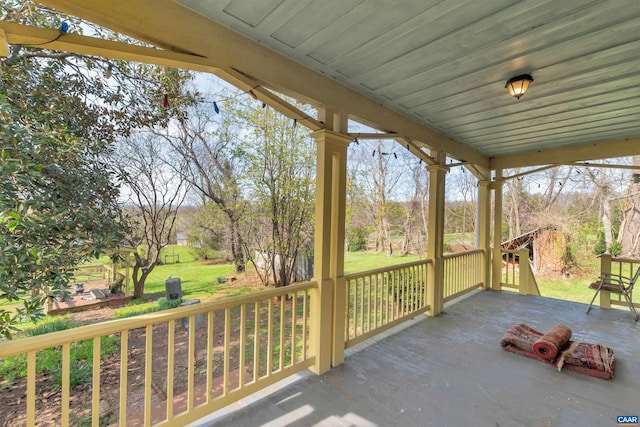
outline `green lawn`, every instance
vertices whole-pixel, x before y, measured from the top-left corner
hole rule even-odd
[[[542,296],[559,299],[584,303],[588,304],[593,296],[594,292],[593,290],[588,288],[589,285],[595,278],[573,277],[574,278],[556,280],[544,279],[537,279],[539,289]]]
[[[414,255],[388,257],[384,254],[380,254],[361,252],[347,252],[345,255],[345,260],[344,264],[345,274],[350,274],[389,266],[417,261],[425,258]]]
[[[233,277],[240,279],[245,275],[235,273],[233,265],[216,263],[195,259],[190,248],[179,246],[169,246],[164,252],[161,259],[165,260],[164,254],[168,254],[167,261],[179,258],[180,262],[156,266],[147,280],[144,293],[150,295],[155,294],[154,299],[165,292],[165,281],[170,278],[180,278],[184,299],[199,299],[206,300],[214,297],[242,295],[255,291],[256,287],[239,286],[231,280],[221,283],[225,279]],[[593,292],[587,288],[591,278],[573,278],[561,280],[550,280],[538,279],[539,288],[543,296],[585,303],[589,302]],[[375,254],[363,252],[346,252],[345,257],[345,274],[354,273],[425,259],[416,255],[403,256],[397,255],[390,258],[383,254]],[[108,257],[92,262],[91,264],[109,263]],[[145,303],[148,299],[143,299],[132,304]],[[9,305],[5,302],[2,306],[9,309]]]
[[[147,279],[145,286],[145,293],[150,294],[161,292],[165,292],[165,281],[170,278],[180,278],[184,297],[189,299],[209,297],[229,287],[228,283],[218,283],[218,278],[228,278],[234,274],[234,268],[232,264],[216,264],[201,260],[195,260],[189,248],[177,246],[171,246],[165,249],[164,253],[179,255],[180,262],[160,265],[156,266]]]

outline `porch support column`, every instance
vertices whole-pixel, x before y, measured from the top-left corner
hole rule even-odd
[[[479,181],[478,189],[476,247],[478,249],[482,249],[484,252],[482,263],[481,277],[483,282],[483,291],[491,288],[491,260],[492,256],[490,243],[491,237],[491,225],[490,221],[491,207],[490,201],[491,197],[491,184],[489,180]]]
[[[429,214],[428,231],[427,254],[432,259],[432,263],[427,267],[427,303],[430,307],[429,316],[435,316],[439,314],[443,311],[444,302],[443,300],[444,274],[444,262],[443,258],[444,238],[445,173],[449,170],[443,166],[446,161],[446,157],[445,152],[436,152],[437,164],[428,166],[429,174]]]
[[[346,199],[346,170],[347,148],[352,139],[345,135],[329,130],[319,130],[312,134],[317,144],[315,225],[314,244],[314,280],[318,282],[319,288],[313,291],[311,297],[311,350],[317,359],[312,369],[317,374],[321,374],[344,362],[345,294],[344,262],[345,211]]]
[[[599,256],[600,258],[600,270],[601,276],[606,274],[609,275],[611,274],[612,256],[610,252],[605,252]],[[605,309],[611,309],[611,296],[609,291],[601,290],[599,294],[600,296],[600,308]]]
[[[494,195],[494,226],[493,245],[492,268],[492,289],[497,291],[501,290],[502,266],[502,260],[501,241],[502,237],[501,233],[502,227],[503,204],[502,200],[503,193],[502,170],[498,168],[495,172]]]

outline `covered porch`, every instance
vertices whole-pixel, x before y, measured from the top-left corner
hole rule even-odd
[[[317,144],[314,278],[309,282],[226,300],[0,344],[0,358],[25,356],[28,374],[19,403],[25,425],[37,425],[43,400],[36,383],[37,355],[51,346],[62,352],[59,412],[44,415],[58,425],[73,425],[75,391],[70,383],[71,349],[78,342],[92,340],[91,387],[80,410],[97,426],[106,421],[123,425],[182,425],[196,421],[308,368],[317,375],[283,389],[265,401],[231,416],[236,425],[531,425],[612,425],[616,416],[637,413],[638,328],[623,311],[596,309],[585,316],[586,306],[531,296],[537,289],[525,252],[518,252],[519,265],[501,263],[502,199],[504,182],[522,175],[513,169],[542,170],[562,165],[589,165],[589,160],[640,155],[637,82],[640,2],[552,2],[524,4],[513,2],[406,1],[401,8],[392,2],[270,1],[201,2],[188,0],[93,1],[45,0],[46,5],[133,37],[155,47],[128,44],[1,21],[0,41],[182,68],[214,73],[310,130]],[[429,169],[429,190],[427,259],[416,263],[350,275],[344,273],[345,197],[348,147],[355,139],[394,139]],[[498,342],[509,325],[523,322],[543,331],[560,322],[572,327],[576,339],[613,347],[619,361],[614,382],[563,372],[502,350]],[[443,247],[446,176],[451,167],[465,167],[478,179],[477,248],[464,254],[444,255]],[[521,73],[533,73],[532,91],[517,102],[503,87],[508,78]],[[408,320],[412,326],[355,354],[351,349]],[[119,349],[117,356],[101,360],[101,339],[109,337]],[[314,106],[318,116],[310,117],[280,93]],[[376,130],[368,134],[350,132],[349,122],[358,122]],[[454,306],[444,304],[468,292],[478,292]],[[600,302],[604,309],[615,303],[605,291]],[[498,292],[507,288],[520,293]]]
[[[596,309],[586,316],[586,305],[536,296],[523,296],[509,292],[478,292],[459,302],[446,307],[441,315],[433,318],[418,316],[405,329],[381,338],[369,346],[356,349],[347,356],[343,365],[320,376],[307,376],[259,400],[246,399],[197,422],[192,426],[287,426],[291,425],[326,426],[418,426],[537,426],[616,425],[616,416],[638,413],[638,379],[640,375],[640,324],[632,323],[625,311]],[[507,327],[523,321],[543,332],[558,323],[569,325],[576,340],[603,344],[615,349],[617,364],[615,380],[607,381],[564,370],[560,373],[552,367],[502,350],[499,342]]]

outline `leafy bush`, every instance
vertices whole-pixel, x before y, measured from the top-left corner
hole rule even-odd
[[[600,255],[606,252],[606,245],[605,241],[604,236],[601,232],[600,234],[599,232],[598,241],[594,246],[593,251],[595,255]]]
[[[621,254],[622,250],[622,246],[619,242],[615,241],[614,241],[609,248],[609,252],[614,256],[618,256]]]
[[[165,297],[158,299],[157,303],[159,311],[176,308],[177,307],[183,302],[183,299],[180,299],[168,300]]]
[[[615,241],[611,244],[609,248],[606,247],[605,239],[603,233],[599,233],[598,241],[594,247],[593,251],[595,255],[600,255],[608,251],[608,252],[614,256],[620,255],[622,251],[622,247],[619,242]]]
[[[369,231],[368,227],[355,227],[348,231],[348,248],[347,248],[349,252],[355,252],[362,251],[366,250],[367,238]]]

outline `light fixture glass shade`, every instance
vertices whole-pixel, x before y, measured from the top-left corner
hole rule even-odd
[[[514,77],[510,78],[507,82],[505,86],[508,90],[511,95],[519,99],[523,95],[525,94],[530,84],[533,80],[532,76],[528,74],[524,74]]]

